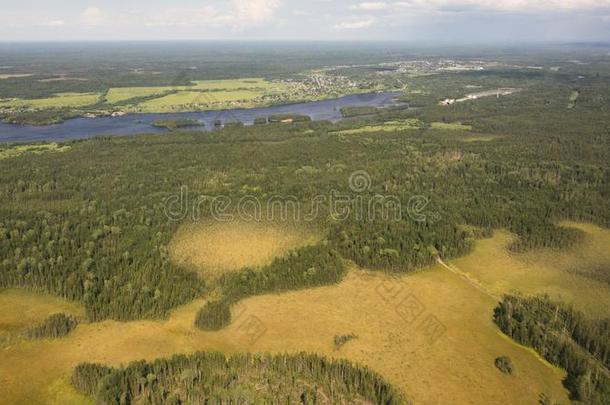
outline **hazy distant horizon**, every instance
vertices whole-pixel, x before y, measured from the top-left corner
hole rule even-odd
[[[282,40],[299,41],[439,41],[449,43],[508,43],[603,42],[610,41],[610,0],[547,0],[533,4],[525,0],[408,0],[396,1],[312,0],[306,3],[290,0],[180,0],[169,3],[158,0],[109,0],[98,2],[63,1],[59,4],[41,0],[24,0],[18,3],[0,0],[0,37],[3,42],[78,41],[153,41],[162,40],[195,41],[205,40],[264,41]]]

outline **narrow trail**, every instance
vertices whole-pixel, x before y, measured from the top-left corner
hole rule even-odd
[[[449,264],[445,263],[440,257],[437,257],[437,262],[446,269],[453,273],[457,275],[464,280],[473,287],[475,288],[489,297],[495,300],[500,301],[502,298],[494,294],[481,284],[477,281],[473,279],[466,273],[460,270],[456,266]]]
[[[501,301],[501,298],[491,292],[481,284],[475,280],[471,278],[468,274],[460,270],[456,266],[449,264],[445,263],[440,257],[437,257],[437,262],[446,269],[462,278],[463,279],[472,286],[486,295],[495,300]],[[598,364],[603,372],[610,376],[610,371],[605,365],[603,361],[586,350],[581,348],[584,354],[590,359]],[[562,338],[567,338],[564,334]],[[556,331],[553,333],[558,334],[558,332]],[[541,356],[540,359],[544,359]],[[513,342],[516,344],[518,342]]]

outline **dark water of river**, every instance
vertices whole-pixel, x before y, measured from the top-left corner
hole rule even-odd
[[[64,141],[74,139],[82,139],[102,135],[128,135],[144,133],[161,133],[167,130],[153,127],[152,123],[158,120],[175,119],[191,119],[200,121],[204,126],[190,128],[194,130],[214,130],[214,121],[219,120],[223,122],[241,122],[247,125],[253,123],[255,118],[288,113],[310,116],[314,120],[324,120],[337,121],[342,119],[340,109],[347,106],[364,106],[383,107],[395,105],[395,98],[402,93],[393,92],[350,95],[335,99],[263,108],[179,113],[147,114],[133,114],[117,117],[79,118],[71,119],[59,124],[43,126],[20,125],[0,123],[0,142]]]

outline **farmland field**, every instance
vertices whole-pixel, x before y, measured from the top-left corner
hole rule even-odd
[[[106,96],[106,101],[111,104],[122,102],[135,98],[153,96],[171,92],[180,89],[180,87],[177,88],[168,86],[166,87],[136,87],[114,88],[109,89]]]
[[[208,91],[229,91],[251,89],[263,91],[276,90],[282,89],[285,86],[281,83],[274,83],[262,78],[242,78],[240,79],[214,80],[202,80],[194,81],[194,89]]]
[[[132,87],[110,88],[105,99],[110,104],[121,103],[134,98],[149,97],[166,93],[177,92],[184,92],[180,98],[185,98],[187,93],[191,95],[193,99],[198,98],[208,102],[215,101],[233,101],[239,94],[246,95],[252,95],[248,92],[240,94],[239,90],[245,90],[254,91],[258,94],[264,94],[269,91],[278,91],[282,89],[284,85],[269,82],[261,78],[243,78],[245,79],[223,80],[204,80],[194,81],[192,85],[148,87]],[[198,91],[214,93],[208,95],[196,94]]]
[[[136,105],[136,109],[140,111],[153,112],[182,111],[194,111],[204,109],[226,108],[227,103],[236,102],[248,102],[253,100],[261,95],[255,91],[243,90],[236,91],[222,91],[216,92],[194,91],[180,91],[176,93],[146,101]]]
[[[45,108],[74,107],[79,107],[91,105],[98,103],[101,95],[98,93],[59,93],[52,97],[40,99],[18,99],[0,100],[0,107],[22,107]]]

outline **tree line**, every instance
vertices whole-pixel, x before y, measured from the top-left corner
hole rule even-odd
[[[610,374],[608,370],[610,363],[610,319],[594,320],[588,318],[582,313],[564,304],[552,302],[548,297],[524,297],[507,295],[494,310],[494,321],[505,334],[522,344],[533,347],[540,355],[550,362],[565,369],[568,373],[564,383],[573,399],[592,404],[607,404],[610,400]]]
[[[272,292],[310,288],[339,282],[345,274],[345,268],[340,255],[326,244],[305,247],[291,251],[286,256],[277,258],[270,264],[261,268],[248,268],[236,273],[224,275],[218,282],[222,295],[219,300],[209,301],[197,312],[195,324],[198,328],[205,330],[218,330],[229,324],[231,319],[230,307],[238,301],[247,297]]]
[[[192,355],[175,355],[168,359],[159,359],[152,362],[138,361],[118,369],[96,364],[85,363],[77,365],[72,376],[72,383],[82,393],[94,396],[97,403],[112,404],[132,404],[235,403],[262,403],[277,404],[290,403],[313,404],[322,402],[337,403],[367,402],[386,405],[407,403],[404,397],[380,376],[373,371],[344,360],[328,360],[317,355],[307,353],[272,355],[238,354],[228,357],[221,353],[198,352]]]

